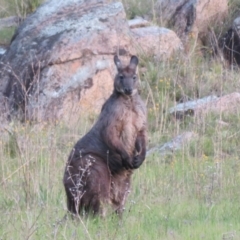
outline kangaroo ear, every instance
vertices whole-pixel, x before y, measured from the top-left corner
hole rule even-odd
[[[137,57],[136,56],[132,56],[130,62],[130,68],[136,69],[137,66],[139,61]]]
[[[114,62],[117,67],[117,69],[118,69],[122,68],[122,64],[120,60],[116,54],[114,57]]]

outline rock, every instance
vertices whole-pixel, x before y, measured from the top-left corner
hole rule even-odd
[[[218,98],[213,101],[205,106],[202,106],[194,111],[197,114],[205,114],[210,112],[214,112],[219,114],[222,113],[228,113],[232,114],[237,112],[239,108],[240,104],[240,93],[237,92],[231,93]]]
[[[185,37],[189,32],[193,32],[197,35],[205,35],[208,30],[209,24],[213,21],[219,21],[224,18],[228,9],[228,1],[226,0],[173,0],[157,0],[155,7],[156,15],[160,23],[162,22],[169,26],[173,26],[173,28],[181,39]]]
[[[170,57],[173,53],[174,51],[181,50],[182,48],[182,43],[178,36],[171,30],[165,28],[161,28],[156,26],[148,26],[150,27],[136,28],[132,29],[132,34],[133,42],[132,44],[137,48],[138,52],[142,52],[146,54],[155,56],[158,58],[166,58]]]
[[[222,49],[223,53],[223,55],[227,61],[231,64],[236,64],[240,65],[240,21],[240,17],[239,17],[235,19],[232,25],[220,41],[220,48]]]
[[[6,51],[6,49],[2,47],[0,47],[0,58],[2,54],[3,55]]]
[[[84,113],[99,112],[103,103],[112,91],[113,79],[116,70],[113,61],[113,56],[119,50],[120,55],[129,55],[131,46],[129,37],[130,33],[123,6],[120,2],[116,2],[108,4],[109,0],[49,0],[42,5],[19,26],[6,53],[2,56],[0,67],[0,102],[6,101],[10,115],[19,115],[30,120],[43,121],[59,119],[74,122]]]
[[[145,27],[151,25],[149,24],[151,23],[146,20],[140,17],[135,18],[130,20],[128,20],[128,24],[131,29],[136,28]]]
[[[184,103],[178,104],[174,107],[170,108],[169,111],[170,114],[174,114],[177,118],[181,118],[183,116],[187,114],[190,115],[194,115],[207,114],[210,112],[214,112],[219,114],[224,112],[225,113],[234,113],[239,109],[240,103],[240,93],[236,92],[223,96],[222,97],[210,96],[204,98],[186,102]]]
[[[193,101],[187,101],[183,103],[178,104],[175,106],[169,109],[169,113],[172,114],[173,114],[178,118],[180,118],[184,116],[185,115],[194,115],[194,114],[197,109],[204,108],[212,102],[219,98],[216,96],[208,96],[201,99],[191,100]]]
[[[184,145],[185,144],[189,143],[192,139],[196,137],[196,133],[189,131],[190,132],[185,132],[179,135],[170,141],[162,145],[158,146],[152,148],[147,151],[147,156],[152,154],[155,153],[162,155],[164,155],[171,154],[177,150],[180,150]]]
[[[170,26],[171,21],[176,20],[172,18],[177,14],[178,9],[180,10],[184,5],[186,2],[186,0],[177,0],[179,1],[173,0],[157,0],[154,7],[156,16],[158,21],[161,25],[168,26]]]

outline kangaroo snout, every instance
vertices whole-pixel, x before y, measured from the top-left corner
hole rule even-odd
[[[124,94],[129,95],[131,95],[133,92],[132,88],[124,88]]]

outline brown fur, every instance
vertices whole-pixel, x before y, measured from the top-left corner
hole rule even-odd
[[[123,209],[130,187],[130,182],[133,169],[137,168],[141,165],[145,158],[146,152],[146,108],[137,91],[138,85],[138,79],[136,73],[138,61],[137,56],[132,56],[130,63],[127,67],[122,67],[121,61],[115,55],[114,60],[118,70],[117,74],[114,81],[114,90],[112,94],[103,106],[98,120],[89,132],[77,142],[69,157],[65,171],[63,182],[66,190],[68,210],[74,214],[79,213],[105,214],[105,206],[111,205],[116,212],[121,213]]]

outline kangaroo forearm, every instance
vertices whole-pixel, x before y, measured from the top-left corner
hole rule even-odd
[[[141,166],[141,165],[145,159],[146,155],[146,135],[144,131],[140,131],[138,135],[135,142],[135,153],[132,160],[132,165],[135,169]]]
[[[135,143],[135,149],[138,154],[139,152],[139,155],[144,154],[144,151],[146,156],[146,132],[144,131],[140,131],[137,136]]]

